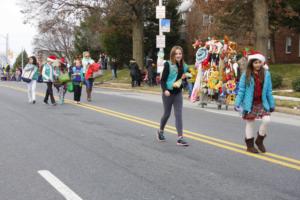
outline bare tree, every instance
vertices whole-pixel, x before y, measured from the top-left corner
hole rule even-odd
[[[68,60],[72,60],[73,44],[74,38],[73,36],[74,30],[73,28],[68,26],[68,24],[62,23],[61,23],[49,28],[45,31],[40,30],[39,34],[35,36],[33,44],[35,48],[35,52],[41,51],[41,50],[45,52],[46,51],[57,55],[61,57],[64,56],[68,58]]]
[[[100,12],[103,17],[108,17],[113,15],[125,20],[120,20],[118,25],[129,25],[121,23],[125,21],[130,22],[132,33],[133,51],[132,53],[138,64],[143,67],[144,34],[143,30],[144,26],[144,13],[143,13],[145,6],[154,6],[156,1],[154,0],[80,0],[82,1],[74,0],[26,0],[21,3],[23,8],[22,12],[26,18],[25,22],[32,22],[32,20],[36,21],[43,25],[43,28],[49,28],[62,21],[68,21],[77,22],[93,11]]]

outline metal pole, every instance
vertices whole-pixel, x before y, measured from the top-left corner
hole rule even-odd
[[[163,35],[163,33],[161,29],[161,25],[160,27],[162,19],[159,19],[159,35]],[[159,0],[159,6],[163,6],[163,4],[162,0]],[[160,48],[160,51],[163,52],[164,50],[164,48]]]
[[[162,73],[161,68],[163,66],[161,66],[164,59],[164,48],[159,48],[159,53],[156,55],[158,55],[157,60],[157,71],[158,73]],[[162,19],[159,19],[159,36],[162,36],[163,34],[162,30],[161,29],[161,23]],[[163,6],[163,0],[159,0],[159,5],[160,7]],[[160,64],[160,68],[159,66]]]

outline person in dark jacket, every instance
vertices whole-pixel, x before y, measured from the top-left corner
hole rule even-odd
[[[112,74],[112,79],[114,79],[112,80],[117,79],[117,62],[115,58],[112,58],[110,65],[111,66]]]
[[[152,59],[149,59],[147,65],[147,66],[148,82],[149,86],[153,86],[155,82],[155,65]]]
[[[130,62],[129,69],[130,67],[130,75],[132,80],[131,83],[132,87],[140,86],[141,82],[141,73],[138,65],[135,60],[136,59],[132,59]]]
[[[10,80],[10,65],[8,64],[5,69],[7,79],[6,77],[7,82],[8,81]]]

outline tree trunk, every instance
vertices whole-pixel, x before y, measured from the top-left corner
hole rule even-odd
[[[144,67],[144,41],[143,18],[141,17],[137,17],[133,20],[132,25],[132,31],[133,49],[133,57],[136,61],[140,68],[143,69]]]
[[[276,63],[275,50],[276,50],[275,47],[276,49],[275,44],[275,30],[273,30],[270,35],[271,39],[271,61],[272,63]]]
[[[256,38],[255,45],[256,49],[262,53],[267,57],[268,51],[267,47],[269,35],[269,29],[268,10],[268,5],[267,0],[254,0],[253,2],[254,22],[254,31],[256,34]]]

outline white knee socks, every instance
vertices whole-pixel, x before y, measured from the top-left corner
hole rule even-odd
[[[246,120],[246,126],[245,130],[246,138],[247,139],[253,138],[256,135],[254,130],[255,120]],[[262,118],[262,122],[259,128],[259,133],[261,136],[265,136],[267,132],[268,125],[270,122],[271,121],[270,116],[265,116]]]
[[[267,133],[267,128],[270,122],[271,121],[270,116],[265,116],[262,118],[262,122],[261,125],[259,129],[259,133],[261,136],[265,136]]]

